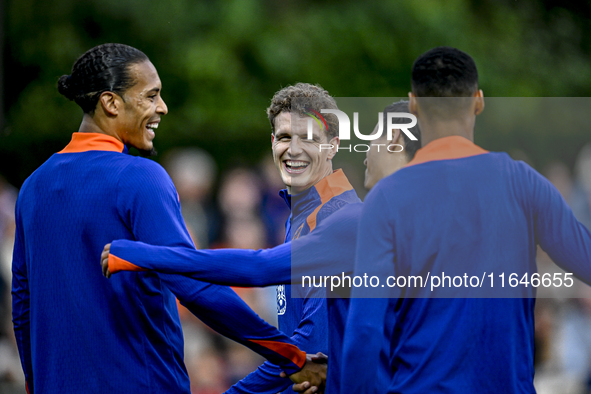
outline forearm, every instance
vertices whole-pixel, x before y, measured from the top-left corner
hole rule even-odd
[[[279,376],[281,369],[277,366],[266,361],[263,365],[230,388],[225,394],[275,394],[284,390],[294,384],[287,378],[282,378]]]
[[[23,298],[21,294],[16,294],[13,290],[13,323],[15,338],[25,378],[30,387],[32,387],[33,377],[31,354],[30,321],[29,318],[29,305],[28,298]]]
[[[326,301],[324,298],[307,298],[304,303],[304,312],[299,325],[294,332],[290,339],[301,349],[309,353],[313,353],[322,352],[328,354],[327,333],[326,328],[327,324]],[[274,394],[284,390],[292,385],[290,380],[279,376],[281,369],[275,365],[267,362],[234,386],[229,392],[235,394],[265,393]],[[313,289],[307,295],[318,297],[323,294],[324,289]]]
[[[161,279],[185,307],[206,324],[221,334],[242,344],[281,367],[283,371],[289,374],[299,371],[304,364],[306,355],[296,347],[291,339],[263,320],[247,306],[233,290],[227,287],[208,284],[190,279],[180,275],[160,274]]]

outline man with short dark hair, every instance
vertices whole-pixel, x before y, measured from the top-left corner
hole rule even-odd
[[[319,385],[323,372],[315,363],[306,363],[306,355],[297,348],[290,339],[260,319],[230,288],[191,281],[183,277],[149,272],[128,272],[108,282],[102,276],[95,259],[105,244],[115,238],[141,240],[157,245],[194,247],[183,221],[175,188],[164,169],[153,161],[127,155],[127,145],[150,152],[158,125],[167,108],[160,94],[162,87],[155,67],[140,50],[121,44],[103,44],[89,50],[76,61],[70,74],[59,79],[59,91],[83,109],[82,124],[65,149],[52,156],[24,182],[17,201],[12,290],[14,330],[29,393],[190,393],[189,379],[183,361],[183,339],[175,296],[206,324],[273,361],[297,381],[312,379]]]
[[[335,115],[321,116],[321,109],[337,109],[336,103],[326,90],[316,85],[300,83],[283,88],[275,94],[267,111],[272,129],[271,140],[274,160],[286,189],[280,193],[292,212],[286,224],[286,241],[295,240],[315,230],[317,226],[345,205],[360,201],[342,170],[333,171],[332,160],[338,149],[337,122]],[[311,349],[315,352],[328,353],[328,337],[327,305],[324,289],[284,285],[277,285],[277,306],[279,329],[289,335],[301,349]],[[290,381],[279,377],[280,372],[277,367],[267,362],[254,372],[232,387],[231,393],[275,393],[282,391],[292,392]],[[312,139],[308,139],[308,122],[312,118]],[[332,144],[332,149],[320,149],[320,144]]]
[[[483,290],[466,285],[444,289],[432,294],[429,286],[369,288],[354,288],[345,334],[341,392],[374,392],[373,372],[380,361],[380,351],[386,344],[391,350],[388,356],[392,378],[387,393],[534,393],[533,339],[534,325],[534,291],[528,287],[509,292],[508,282],[503,289],[497,275],[517,273],[519,278],[536,272],[536,244],[540,245],[557,264],[587,282],[591,280],[591,234],[574,216],[556,189],[545,179],[525,163],[512,160],[506,153],[490,153],[472,143],[475,118],[484,108],[483,93],[478,88],[476,66],[470,56],[454,48],[440,47],[422,54],[413,65],[410,110],[417,117],[424,144],[408,166],[379,182],[366,197],[358,232],[355,274],[391,278],[453,276],[454,271],[494,275],[494,288],[487,275]],[[354,297],[378,297],[368,306],[364,299]]]

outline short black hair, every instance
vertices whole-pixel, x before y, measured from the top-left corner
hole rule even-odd
[[[101,94],[106,91],[114,92],[122,96],[124,92],[137,82],[129,71],[131,65],[150,60],[142,51],[127,45],[114,43],[107,43],[95,47],[89,50],[76,60],[72,68],[71,75],[62,75],[58,81],[58,91],[67,98],[76,102],[82,109],[84,113],[93,113],[95,109]]]
[[[473,95],[476,91],[478,87],[478,74],[475,62],[470,55],[455,48],[449,47],[436,47],[426,52],[417,58],[413,64],[411,81],[413,93],[418,97],[468,97]]]
[[[413,159],[418,149],[421,149],[421,133],[418,124],[408,130],[418,139],[416,141],[411,139],[403,132],[405,146],[404,151],[409,161]],[[385,107],[383,111],[383,126],[387,125],[387,113],[410,113],[409,106],[409,102],[405,100],[400,100],[402,101],[395,102]],[[410,118],[393,118],[392,120],[394,124],[399,124],[410,123]],[[388,135],[385,132],[384,135]]]

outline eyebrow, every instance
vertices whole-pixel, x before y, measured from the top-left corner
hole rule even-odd
[[[154,92],[156,93],[160,92],[161,89],[157,87],[155,87],[151,89],[147,92],[150,93]]]

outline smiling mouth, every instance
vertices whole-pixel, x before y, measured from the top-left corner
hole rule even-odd
[[[158,127],[159,126],[159,122],[152,122],[146,124],[146,128],[151,134],[153,138],[155,135],[155,131]]]
[[[289,174],[300,174],[304,172],[306,170],[310,163],[309,162],[292,160],[286,160],[283,162],[286,170]]]

